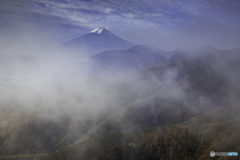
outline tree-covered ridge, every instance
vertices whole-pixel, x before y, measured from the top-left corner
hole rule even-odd
[[[91,130],[85,135],[77,142],[70,146],[64,149],[57,151],[56,154],[58,153],[65,152],[65,150],[72,152],[78,152],[81,156],[88,158],[92,155],[97,153],[102,150],[106,149],[112,146],[128,145],[134,137],[144,130],[150,126],[157,126],[161,125],[174,124],[179,122],[183,122],[187,120],[192,116],[188,109],[183,107],[180,102],[175,102],[174,100],[162,101],[156,95],[142,100],[140,100],[127,107],[121,109],[104,120],[98,126]]]
[[[49,160],[86,159],[143,159],[210,159],[209,153],[211,150],[216,151],[232,151],[239,152],[239,104],[240,88],[239,79],[234,79],[234,83],[228,79],[232,73],[228,77],[224,77],[219,70],[212,69],[211,56],[208,60],[198,58],[191,60],[183,61],[163,67],[154,68],[143,71],[143,76],[156,78],[159,81],[166,81],[165,76],[170,73],[171,78],[177,80],[170,83],[167,87],[156,84],[156,90],[153,92],[147,92],[141,95],[146,95],[126,106],[120,108],[113,113],[106,114],[94,124],[92,119],[78,119],[81,115],[71,118],[64,116],[57,121],[39,119],[34,112],[25,112],[21,110],[8,111],[1,113],[0,130],[0,151],[3,156],[2,159],[12,159],[8,155],[16,155],[12,158],[17,158],[22,159],[16,154],[31,154],[54,153],[41,158]],[[237,73],[240,68],[237,59],[235,63],[231,63],[229,72]],[[170,89],[175,89],[169,93]]]
[[[0,151],[3,156],[9,155],[24,154],[36,154],[51,153],[57,149],[56,145],[60,140],[66,133],[66,129],[69,122],[65,119],[62,119],[61,125],[57,125],[56,122],[43,120],[37,117],[35,112],[28,112],[21,110],[15,110],[6,115],[2,117],[0,124]]]
[[[162,99],[156,94],[136,102],[131,105],[116,112],[99,124],[98,126],[91,130],[76,143],[55,153],[54,155],[49,157],[49,159],[122,159],[207,159],[211,158],[209,154],[211,150],[218,151],[232,151],[239,152],[239,114],[239,99],[240,92],[239,85],[226,91],[226,96],[221,99],[222,104],[212,102],[210,108],[202,106],[197,103],[188,103],[192,105],[187,105],[189,99],[185,99],[186,102],[180,101],[176,101],[176,99]],[[205,89],[204,78],[197,82],[204,86],[197,89],[201,94],[201,89]],[[213,97],[222,97],[222,93],[219,95],[215,89]],[[210,76],[214,79],[214,75],[208,74]],[[196,76],[203,76],[196,74],[192,74]],[[202,94],[209,95],[208,92]],[[190,95],[190,102],[192,100]],[[206,110],[211,110],[206,112]]]
[[[240,151],[240,141],[239,136],[240,130],[239,125],[240,119],[237,117],[225,117],[224,114],[227,113],[225,109],[211,111],[215,114],[220,114],[224,117],[220,120],[219,117],[211,117],[212,121],[206,123],[205,119],[208,119],[209,115],[205,114],[192,119],[187,122],[186,123],[160,127],[148,132],[147,134],[143,134],[141,137],[137,138],[130,143],[130,145],[134,150],[138,150],[138,154],[139,154],[147,159],[212,159],[209,155],[210,151],[214,151],[219,152],[223,151],[227,152],[231,151],[238,152]],[[225,119],[230,118],[230,121]]]
[[[0,156],[0,160],[39,160],[43,158],[44,157],[50,156],[47,154],[19,154],[21,155],[6,156]]]
[[[235,106],[216,109],[191,119],[189,118],[197,116],[191,112],[191,108],[181,108],[179,113],[178,109],[182,105],[172,100],[161,101],[156,95],[148,98],[144,99],[145,103],[142,102],[143,100],[136,102],[131,105],[116,112],[102,122],[96,127],[90,131],[80,139],[80,141],[70,146],[55,153],[59,158],[65,155],[78,155],[79,158],[86,159],[103,157],[102,159],[108,159],[105,154],[109,155],[114,155],[122,153],[124,155],[125,159],[127,155],[134,159],[138,154],[148,152],[145,153],[154,157],[149,157],[145,155],[145,159],[154,158],[158,159],[160,157],[154,152],[150,152],[148,147],[150,142],[154,144],[161,140],[161,143],[167,143],[162,149],[173,145],[171,140],[168,144],[167,139],[175,139],[176,143],[180,146],[185,143],[184,141],[189,139],[189,143],[185,146],[192,149],[192,146],[186,146],[192,144],[196,144],[194,150],[198,155],[191,154],[192,158],[199,158],[198,156],[202,155],[205,150],[210,146],[214,139],[210,136],[209,141],[205,135],[214,134],[213,130],[203,134],[197,129],[206,130],[212,129],[204,127],[204,125],[208,123],[212,123],[217,127],[221,121],[228,123],[228,121],[233,119],[233,124],[236,125],[238,121],[235,121],[236,115],[238,115],[239,111]],[[163,153],[165,151],[158,151],[163,155],[168,156],[169,152]],[[137,147],[144,148],[146,147],[147,151],[133,148]],[[143,135],[151,139],[148,141],[141,141],[145,139]],[[152,134],[154,133],[155,141],[150,138]],[[143,130],[150,127],[148,126],[156,126],[145,131]],[[190,151],[183,147],[186,153]],[[185,157],[188,155],[184,154],[180,157]],[[186,121],[188,122],[181,124],[177,124]],[[161,121],[162,117],[165,121]],[[159,140],[155,138],[159,136]],[[222,127],[218,130],[224,129]],[[92,155],[96,155],[93,158]],[[166,157],[171,159],[172,157]],[[198,128],[203,125],[203,127]]]
[[[90,133],[86,135],[78,142],[73,145],[58,151],[47,159],[89,159],[93,160],[100,159],[141,159],[143,160],[152,159],[210,159],[209,153],[213,150],[217,152],[224,151],[228,152],[232,151],[236,152],[240,152],[240,138],[239,140],[240,129],[239,124],[240,120],[237,116],[239,113],[239,109],[231,110],[227,107],[213,110],[195,117],[184,123],[151,127],[141,132],[119,132],[111,130],[108,133],[104,126],[99,126]]]

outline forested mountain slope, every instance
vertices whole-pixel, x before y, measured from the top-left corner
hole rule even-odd
[[[216,151],[228,151],[240,152],[239,139],[240,130],[239,123],[239,117],[240,113],[239,109],[240,83],[238,74],[240,70],[239,55],[234,52],[234,56],[224,55],[217,56],[213,54],[197,57],[193,59],[181,61],[176,63],[165,66],[147,69],[141,72],[143,79],[150,82],[154,82],[156,90],[153,92],[147,92],[144,97],[140,97],[135,101],[114,111],[101,120],[98,124],[91,126],[91,120],[82,122],[76,118],[74,121],[69,121],[67,117],[58,122],[42,121],[36,120],[34,113],[31,112],[25,113],[20,110],[14,111],[9,111],[1,114],[1,151],[3,156],[0,159],[9,159],[14,158],[5,155],[29,154],[54,153],[41,158],[50,160],[73,159],[143,159],[210,159],[209,153],[211,150]],[[12,125],[3,125],[7,123]],[[20,119],[17,121],[13,118]],[[223,159],[228,157],[220,157]]]

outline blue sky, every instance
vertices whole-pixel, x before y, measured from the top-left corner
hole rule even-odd
[[[136,43],[149,44],[164,49],[168,49],[194,47],[205,45],[211,45],[217,48],[231,48],[240,46],[240,0],[1,0],[0,7],[0,36],[5,38],[0,41],[2,42],[6,39],[11,40],[11,38],[23,37],[23,39],[29,39],[34,40],[37,36],[41,39],[50,39],[58,44],[80,36],[88,32],[97,27],[104,27],[119,36]]]

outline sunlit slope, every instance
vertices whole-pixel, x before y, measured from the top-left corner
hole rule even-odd
[[[239,152],[240,146],[239,138],[240,130],[239,124],[240,120],[239,118],[240,110],[236,106],[225,106],[199,115],[188,120],[191,115],[189,110],[181,108],[182,112],[178,113],[176,103],[170,102],[158,106],[163,111],[158,113],[156,109],[151,111],[147,106],[143,107],[136,102],[130,106],[120,110],[109,117],[99,124],[98,126],[91,130],[76,143],[66,148],[60,150],[48,158],[51,159],[66,159],[69,157],[75,159],[147,159],[182,159],[186,158],[191,159],[208,159],[210,150],[219,151],[232,151]],[[160,121],[162,117],[166,121]],[[167,108],[161,108],[161,106],[165,106]],[[152,101],[152,97],[148,99]],[[158,121],[154,123],[154,119]],[[185,123],[179,123],[185,121]]]
[[[240,141],[239,137],[240,131],[239,124],[240,120],[238,116],[236,118],[236,113],[240,114],[238,109],[237,113],[236,110],[229,112],[229,108],[220,108],[222,109],[217,109],[191,119],[185,123],[180,124],[157,127],[148,129],[143,132],[135,138],[127,145],[117,146],[113,146],[94,156],[90,159],[96,159],[100,160],[107,159],[151,159],[155,160],[162,159],[197,159],[201,160],[208,159],[213,159],[209,155],[210,151],[221,152],[240,152]],[[238,159],[238,157],[222,157],[218,159]]]
[[[91,158],[92,159],[155,159],[197,159],[201,160],[206,159],[213,159],[209,155],[210,151],[221,152],[240,152],[240,141],[239,137],[240,131],[239,120],[240,110],[239,106],[240,104],[239,98],[240,94],[240,85],[237,85],[230,93],[229,103],[220,108],[201,114],[184,123],[172,125],[167,125],[159,127],[151,127],[135,137],[128,145],[112,147],[98,154]],[[219,159],[238,159],[238,157],[219,157]]]
[[[56,156],[59,158],[58,156],[63,154],[66,155],[76,155],[84,159],[88,159],[93,155],[98,153],[108,148],[113,146],[124,145],[128,145],[134,138],[137,135],[145,129],[151,126],[156,126],[173,124],[186,121],[192,116],[188,108],[184,108],[180,102],[176,102],[173,100],[158,100],[157,96],[153,96],[148,98],[138,101],[127,107],[121,109],[104,120],[98,126],[91,130],[86,133],[79,141],[68,147],[60,150],[56,152]]]

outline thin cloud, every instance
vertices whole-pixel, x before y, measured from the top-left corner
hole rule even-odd
[[[113,15],[118,16],[124,18],[134,18],[136,21],[141,20],[147,23],[152,23],[159,27],[164,25],[169,26],[170,24],[175,25],[181,25],[183,21],[185,24],[194,18],[206,18],[206,15],[211,18],[224,19],[228,19],[227,15],[223,16],[225,13],[222,14],[222,17],[219,13],[224,10],[222,5],[225,5],[225,3],[220,3],[214,7],[213,3],[217,3],[217,1],[209,2],[203,0],[191,1],[187,0],[179,1],[174,0],[160,1],[145,1],[141,0],[121,1],[101,1],[97,0],[93,1],[76,1],[72,0],[64,1],[53,0],[55,1],[44,0],[40,2],[35,0],[27,0],[19,2],[20,1],[3,1],[0,7],[3,12],[9,10],[17,12],[25,11],[25,12],[42,14],[45,15],[49,15],[57,17],[64,19],[70,23],[79,22],[79,24],[77,25],[90,26],[95,22],[97,24],[100,22],[105,24],[104,20],[108,21],[109,17]],[[227,9],[229,13],[231,7],[236,8],[230,3]],[[118,22],[118,25],[123,26],[127,25],[124,21],[121,23]],[[142,27],[145,26],[143,22]],[[135,23],[138,25],[140,23]],[[134,23],[131,24],[134,26]],[[237,11],[235,10],[233,13]]]
[[[117,32],[124,29],[132,29],[133,32],[137,29],[153,30],[151,29],[165,30],[170,33],[172,29],[177,30],[178,33],[186,33],[186,30],[205,21],[209,22],[212,21],[218,24],[222,24],[227,27],[227,31],[234,32],[240,28],[240,21],[239,17],[240,13],[239,9],[240,5],[240,1],[231,0],[227,1],[211,0],[198,0],[194,1],[190,0],[184,0],[180,1],[176,0],[165,0],[163,1],[155,0],[88,0],[80,1],[72,0],[21,0],[2,0],[0,4],[0,27],[3,31],[14,26],[33,26],[33,27],[46,25],[47,26],[60,26],[67,28],[79,28],[88,31],[99,26],[104,27],[109,29],[118,28]],[[211,33],[212,26],[207,31]],[[234,34],[232,32],[229,36]],[[231,29],[235,27],[237,29]],[[70,39],[65,39],[66,41]]]

